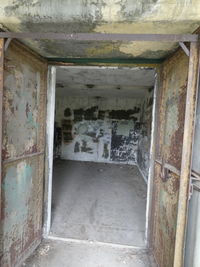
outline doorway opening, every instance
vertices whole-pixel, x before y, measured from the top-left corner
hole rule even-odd
[[[155,94],[155,70],[151,68],[86,67],[80,66],[60,67],[50,67],[54,74],[51,78],[51,97],[48,103],[48,110],[47,131],[49,131],[48,152],[49,165],[48,180],[49,184],[48,201],[47,227],[46,232],[50,237],[87,241],[91,241],[139,247],[146,247],[147,243],[151,192],[151,169],[153,138]]]

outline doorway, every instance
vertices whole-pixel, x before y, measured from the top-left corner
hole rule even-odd
[[[131,246],[143,248],[147,246],[151,188],[151,159],[152,155],[150,151],[153,144],[153,132],[154,124],[153,113],[155,102],[155,70],[150,68],[88,67],[51,67],[51,81],[50,90],[54,91],[49,95],[47,124],[48,142],[47,147],[49,165],[48,178],[49,187],[48,194],[48,209],[45,231],[46,235],[56,238],[62,238],[69,240],[91,241]]]

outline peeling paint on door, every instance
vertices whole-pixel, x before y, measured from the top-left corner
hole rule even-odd
[[[4,76],[4,92],[3,115],[3,163],[2,196],[1,236],[0,253],[0,265],[3,267],[13,267],[18,265],[28,253],[37,246],[41,239],[42,223],[43,190],[44,150],[44,124],[45,118],[46,80],[47,66],[45,62],[38,58],[24,47],[13,41],[10,45],[6,53]]]
[[[160,85],[158,89],[158,108],[156,114],[157,118],[156,147],[156,154],[154,180],[153,191],[152,216],[152,229],[151,236],[154,255],[160,267],[172,267],[173,263],[175,239],[178,197],[179,189],[179,182],[180,176],[172,170],[180,170],[181,166],[183,133],[184,127],[184,119],[186,99],[186,90],[188,70],[188,58],[182,51],[178,51],[174,56],[165,61],[160,71]],[[170,172],[170,170],[166,172],[165,163],[172,167]]]

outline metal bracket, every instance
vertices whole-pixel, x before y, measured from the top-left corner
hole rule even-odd
[[[7,49],[12,39],[13,38],[7,38],[4,45],[4,51],[5,53]]]
[[[181,47],[187,56],[189,57],[190,53],[190,51],[187,47],[184,42],[179,42],[180,47]]]
[[[170,173],[172,173],[178,176],[180,176],[180,170],[179,170],[175,167],[167,163],[164,163],[164,159],[162,159],[162,161],[156,159],[155,162],[159,164],[161,167],[161,172],[160,176],[161,178],[164,182],[167,181],[168,177],[169,178]]]
[[[190,181],[190,187],[189,198],[190,200],[192,196],[194,191],[195,190],[199,192],[200,192],[200,184],[199,186],[200,180],[200,176],[196,173],[192,171]]]

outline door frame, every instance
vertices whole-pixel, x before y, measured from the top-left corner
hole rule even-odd
[[[157,69],[155,67],[155,81],[154,86],[153,101],[152,116],[151,129],[151,133],[150,154],[150,162],[148,174],[147,189],[147,193],[146,212],[146,216],[145,235],[145,243],[148,248],[150,248],[150,237],[151,217],[152,202],[153,190],[154,170],[155,152],[156,132],[156,126],[157,124],[156,119],[157,101],[158,85],[159,81]]]
[[[44,221],[43,232],[43,236],[47,239],[50,235],[51,222],[51,218],[52,190],[53,168],[53,163],[54,129],[55,111],[56,73],[56,68],[92,68],[117,68],[119,67],[107,66],[102,67],[100,66],[65,66],[49,65],[48,70],[48,76],[47,99],[47,105],[46,128],[46,139],[45,162],[45,179],[44,202],[44,215],[43,219]],[[147,191],[146,212],[145,219],[145,248],[148,248],[150,245],[150,230],[151,208],[152,195],[153,181],[154,168],[155,136],[155,125],[157,98],[157,87],[158,82],[157,75],[157,68],[153,67],[155,71],[155,77],[153,99],[152,116],[151,131],[150,154],[150,164],[148,172]],[[127,68],[135,68],[140,67],[135,65]],[[135,247],[143,249],[144,247],[140,247],[134,246]]]
[[[2,128],[3,118],[3,100],[4,82],[4,40],[2,37],[0,40],[0,143],[2,148],[3,138],[3,132]],[[2,149],[0,149],[0,222],[1,220],[1,207],[2,203],[1,199],[2,197],[1,193],[2,177]]]
[[[186,103],[185,114],[183,139],[182,156],[180,176],[180,185],[178,202],[177,217],[177,221],[175,241],[174,262],[174,267],[180,267],[184,266],[185,247],[188,210],[191,180],[191,175],[192,155],[194,139],[195,125],[196,114],[199,79],[200,63],[200,40],[197,42],[191,42],[190,45],[189,55],[188,78],[186,96]]]
[[[180,192],[179,196],[178,215],[177,224],[181,227],[177,227],[176,237],[175,256],[174,266],[179,267],[183,260],[183,254],[187,215],[188,203],[188,199],[185,199],[187,195],[189,195],[188,189],[190,181],[191,164],[192,142],[193,144],[194,128],[195,110],[196,101],[195,96],[197,88],[195,88],[198,79],[199,67],[199,37],[196,35],[194,39],[190,34],[191,40],[189,37],[184,39],[184,35],[178,35],[178,39],[174,39],[175,36],[165,35],[163,37],[159,35],[156,39],[160,38],[158,39],[161,41],[168,39],[173,36],[170,40],[174,41],[180,41],[180,43],[186,52],[188,53],[188,48],[181,42],[189,41],[192,48],[189,52],[190,60],[189,73],[188,78],[187,97],[186,114],[185,118],[184,141],[183,150],[184,160],[182,161],[181,176]],[[44,200],[47,200],[49,197],[49,189],[51,186],[51,181],[48,176],[52,176],[52,166],[51,164],[52,160],[50,160],[48,151],[51,144],[47,133],[46,138],[46,144],[45,185]],[[48,75],[49,80],[49,84],[47,90],[48,97],[47,108],[48,109],[53,97],[50,93],[54,91],[54,99],[55,97],[55,83],[53,87],[52,79],[53,75],[55,77],[52,70],[52,65],[48,71],[52,73]],[[48,212],[49,207],[51,206],[51,201],[50,203],[47,201],[44,208],[44,233],[48,233],[49,216],[51,216]],[[5,33],[1,32],[1,38],[25,38],[23,32],[21,35],[17,35],[17,33]],[[51,110],[48,110],[47,118],[47,128],[46,133],[49,128],[54,128],[48,122],[48,118],[52,120]],[[145,37],[143,41],[147,40],[151,40],[152,35],[148,35],[146,39],[145,35],[141,35]],[[29,37],[34,39],[34,34],[28,33]],[[138,34],[135,38],[135,40],[138,40]],[[1,102],[0,104],[0,110],[2,107]],[[51,137],[53,133],[53,129],[51,135]],[[1,155],[0,153],[0,161],[1,159]],[[0,88],[1,91],[3,88]],[[2,87],[2,83],[0,86]],[[51,89],[50,83],[52,87]],[[176,263],[179,265],[175,265]]]
[[[46,125],[46,139],[45,160],[45,170],[44,179],[45,177],[44,185],[45,183],[44,190],[44,198],[43,227],[43,236],[48,238],[49,234],[51,225],[51,215],[52,193],[52,188],[53,166],[53,154],[54,138],[54,134],[55,100],[56,78],[56,67],[54,66],[49,66],[48,69],[48,74],[47,95],[47,104]]]

